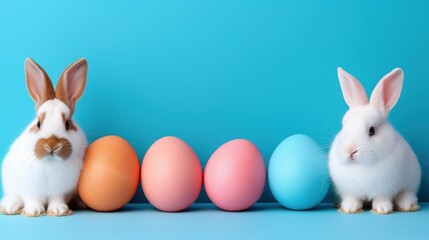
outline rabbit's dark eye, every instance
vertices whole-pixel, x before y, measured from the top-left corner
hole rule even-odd
[[[374,135],[375,135],[375,131],[374,127],[370,127],[369,130],[369,135],[370,137]]]
[[[37,128],[40,129],[41,125],[41,123],[39,119],[37,123]]]
[[[65,126],[66,130],[69,130],[70,126],[70,123],[68,119],[65,123]]]

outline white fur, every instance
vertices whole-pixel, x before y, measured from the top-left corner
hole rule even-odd
[[[0,203],[0,208],[6,214],[17,214],[22,210],[23,214],[31,216],[39,215],[45,212],[47,206],[50,213],[56,215],[64,215],[69,210],[65,198],[66,195],[74,192],[81,172],[83,157],[87,143],[86,138],[84,134],[74,121],[77,131],[72,130],[66,131],[61,114],[63,113],[69,116],[70,110],[64,103],[57,99],[49,100],[42,104],[38,110],[38,115],[44,111],[46,114],[43,124],[40,130],[36,132],[30,130],[37,122],[37,118],[31,123],[12,145],[3,162],[2,172],[4,197]],[[65,160],[54,155],[53,157],[49,156],[39,160],[35,155],[34,149],[37,141],[42,138],[47,138],[52,135],[66,139],[72,144],[72,153],[70,157]]]
[[[341,210],[347,213],[354,213],[362,211],[362,201],[372,201],[374,211],[378,213],[389,213],[393,211],[394,203],[401,211],[414,211],[418,208],[416,196],[420,185],[421,171],[419,163],[410,146],[400,134],[389,123],[387,119],[388,113],[399,97],[400,89],[396,89],[402,86],[401,74],[396,73],[396,79],[388,79],[389,75],[382,79],[380,86],[387,81],[384,87],[393,87],[390,92],[384,91],[379,86],[374,92],[369,104],[362,103],[363,89],[353,88],[343,92],[350,108],[343,118],[343,126],[340,132],[336,136],[329,153],[329,172],[337,192],[341,199]],[[385,108],[380,108],[380,98],[388,99]],[[352,104],[354,98],[349,93],[355,91],[361,91],[353,95],[361,97]],[[369,136],[368,130],[371,126],[375,128],[375,136]],[[339,81],[358,81],[355,79],[343,79]],[[359,86],[354,83],[348,86]],[[358,150],[355,154],[351,155],[354,150]],[[342,83],[342,87],[347,85]]]

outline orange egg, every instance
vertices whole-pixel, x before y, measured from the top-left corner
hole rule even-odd
[[[141,176],[141,180],[144,193],[150,203],[160,210],[170,212],[182,211],[187,208],[197,199],[202,187],[202,168],[198,157],[189,145],[180,139],[175,137],[164,137],[158,140],[150,147],[145,156],[142,163]]]
[[[117,136],[107,136],[97,140],[90,145],[86,151],[83,170],[78,185],[78,193],[84,203],[89,207],[97,211],[113,211],[119,209],[129,202],[134,195],[138,186],[140,170],[138,157],[131,145],[125,140]]]

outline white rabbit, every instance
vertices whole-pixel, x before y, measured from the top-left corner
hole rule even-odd
[[[350,108],[343,118],[341,131],[336,136],[329,154],[329,172],[341,201],[341,207],[339,211],[346,213],[354,213],[361,212],[365,201],[372,201],[372,211],[376,213],[385,214],[391,213],[394,209],[401,211],[417,211],[419,207],[417,200],[417,195],[421,178],[421,170],[419,162],[408,143],[392,126],[388,121],[388,115],[399,99],[403,82],[403,71],[398,67],[382,78],[373,91],[369,103],[365,90],[357,79],[342,69],[338,67],[338,76],[345,101]]]
[[[40,216],[46,213],[46,206],[48,215],[59,216],[68,215],[72,213],[67,204],[76,194],[76,187],[81,171],[84,153],[87,145],[86,137],[75,121],[71,119],[73,114],[76,102],[82,95],[85,87],[87,74],[87,63],[85,59],[81,59],[70,65],[63,73],[58,83],[55,92],[50,79],[43,69],[31,59],[27,58],[25,62],[25,67],[27,87],[31,96],[35,101],[37,116],[11,146],[3,161],[2,178],[4,196],[0,203],[0,209],[3,214],[12,215],[20,213],[27,216]]]

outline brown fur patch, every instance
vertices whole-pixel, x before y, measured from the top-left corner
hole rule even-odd
[[[45,118],[46,114],[47,113],[43,112],[39,115],[38,120],[39,122],[40,120],[40,125],[41,127]],[[37,121],[31,129],[30,127],[30,132],[38,132],[40,130],[37,126]]]
[[[37,124],[38,123],[34,124],[35,125],[30,128],[30,132],[35,132],[39,131],[39,127],[38,129]]]
[[[69,158],[71,155],[72,151],[72,147],[70,143],[67,139],[63,138],[58,138],[58,137],[54,135],[50,136],[52,137],[39,139],[36,145],[34,150],[37,157],[37,158],[41,159],[45,157],[50,155],[57,156],[65,160]]]
[[[69,121],[69,130],[77,131],[77,127],[75,126],[74,121],[70,120]]]
[[[77,193],[76,189],[73,189],[73,190],[69,192],[64,195],[64,201],[68,204],[76,197]]]
[[[76,190],[74,190],[66,194],[64,198],[67,203],[68,203],[70,209],[75,209],[73,210],[80,209],[86,209],[87,207],[83,201],[81,199],[79,195],[78,195]]]
[[[66,126],[67,122],[65,121],[68,121],[68,128],[66,127],[66,130],[70,130],[77,131],[77,127],[75,126],[73,121],[70,119],[68,119],[65,113],[62,113],[62,116],[63,122],[65,125]]]
[[[39,130],[37,126],[37,122],[35,125],[31,127],[29,131],[32,132],[37,132]]]

